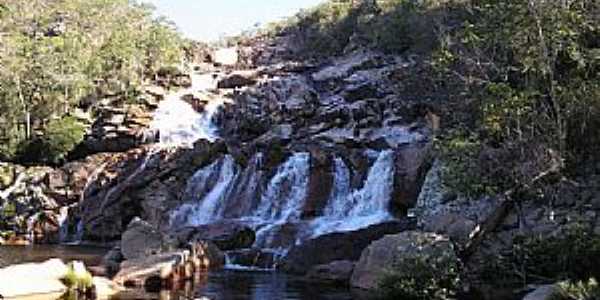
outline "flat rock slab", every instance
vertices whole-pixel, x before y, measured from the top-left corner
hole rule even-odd
[[[185,259],[185,254],[182,252],[159,254],[131,260],[127,260],[121,263],[120,270],[114,278],[113,281],[121,285],[128,286],[143,286],[148,285],[148,280],[166,280],[172,273],[174,268],[182,263]]]
[[[55,299],[54,295],[61,295],[67,291],[67,287],[60,280],[68,273],[68,267],[60,259],[53,259],[42,263],[32,263],[10,266],[0,270],[0,295],[5,298],[16,298],[29,297],[39,295],[48,295],[48,299]]]

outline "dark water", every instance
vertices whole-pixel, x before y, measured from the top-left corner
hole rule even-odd
[[[348,289],[334,287],[313,282],[308,282],[292,276],[277,272],[262,272],[224,270],[203,274],[198,274],[194,280],[172,290],[159,293],[148,293],[137,290],[128,290],[112,300],[147,299],[174,300],[185,300],[205,297],[211,300],[299,300],[340,300],[357,299],[356,295],[352,295]],[[15,264],[31,262],[42,262],[52,258],[59,258],[66,262],[74,260],[84,261],[87,266],[96,266],[100,264],[103,255],[108,251],[107,249],[84,246],[55,246],[37,245],[35,246],[0,246],[0,267]]]
[[[30,246],[0,246],[0,267],[2,267],[13,264],[36,262],[43,262],[52,258],[59,258],[66,262],[77,260],[82,261],[88,266],[95,266],[100,264],[103,256],[108,250],[104,248],[84,246],[50,245],[34,245]]]
[[[162,300],[189,300],[193,299],[204,300],[290,300],[340,300],[359,299],[356,294],[351,294],[348,288],[335,287],[313,282],[309,282],[278,272],[260,272],[232,270],[222,270],[205,274],[200,274],[195,279],[171,290],[158,293],[148,293],[137,290],[130,290],[117,295],[113,300],[155,299]]]
[[[340,300],[353,299],[348,289],[341,288],[337,288],[312,282],[308,282],[276,272],[255,272],[229,271],[225,270],[220,272],[213,273],[209,275],[206,283],[197,289],[197,296],[203,296],[213,300],[221,299],[232,300],[253,299],[251,300],[272,299],[307,300],[317,299]]]

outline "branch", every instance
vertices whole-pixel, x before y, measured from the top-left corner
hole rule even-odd
[[[540,173],[527,182],[522,183],[511,189],[506,191],[499,196],[499,205],[484,221],[478,224],[469,236],[469,240],[461,253],[461,257],[466,260],[474,253],[489,232],[493,232],[513,208],[515,201],[512,196],[517,192],[529,188],[548,176],[559,173],[562,167],[562,162],[554,160],[550,168]]]

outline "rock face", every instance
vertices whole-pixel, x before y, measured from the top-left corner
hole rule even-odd
[[[136,217],[128,226],[127,229],[123,234],[121,240],[121,249],[124,259],[129,260],[136,259],[157,253],[161,250],[162,244],[162,234],[159,232],[148,223]]]
[[[388,234],[392,234],[412,229],[411,221],[407,220],[402,220],[374,225],[364,229],[350,232],[342,232],[327,234],[307,241],[300,245],[293,247],[289,252],[282,267],[285,271],[296,274],[306,274],[313,267],[319,265],[327,264],[335,261],[346,260],[354,261],[359,259],[363,250],[370,245],[372,241],[377,240]]]
[[[411,258],[436,259],[439,255],[445,255],[451,257],[454,261],[458,260],[454,252],[453,246],[447,238],[442,236],[431,233],[426,233],[415,231],[408,231],[393,235],[388,235],[374,242],[365,249],[354,269],[351,279],[351,286],[357,288],[368,290],[377,288],[378,283],[385,271],[393,267],[395,262],[402,259]],[[403,270],[395,270],[399,273]]]

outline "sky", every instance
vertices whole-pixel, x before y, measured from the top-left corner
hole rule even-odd
[[[256,23],[265,24],[272,21],[276,21],[288,16],[292,16],[302,8],[310,8],[324,1],[322,0],[144,0],[143,2],[152,3],[157,9],[157,13],[175,22],[180,31],[188,38],[209,41],[215,40],[222,36],[236,34],[246,29],[253,28]]]

